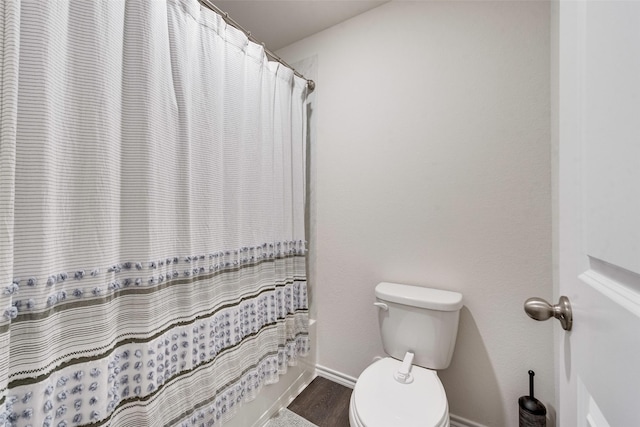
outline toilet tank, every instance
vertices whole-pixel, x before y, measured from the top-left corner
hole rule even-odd
[[[451,362],[456,340],[460,310],[462,306],[462,293],[403,284],[383,282],[378,284],[375,289],[376,302],[379,309],[379,323],[383,346],[386,353],[397,359],[402,360],[408,350],[414,353],[414,364],[430,369],[438,370],[447,368]]]

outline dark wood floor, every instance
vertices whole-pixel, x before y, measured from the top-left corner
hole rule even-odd
[[[349,403],[352,391],[351,389],[321,377],[316,377],[307,388],[304,389],[288,407],[288,409],[320,427],[349,427]]]

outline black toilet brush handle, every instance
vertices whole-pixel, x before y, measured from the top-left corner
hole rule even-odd
[[[533,376],[534,378],[535,373],[533,370],[529,370],[528,372],[529,376],[529,396],[533,398],[534,396],[534,381]]]

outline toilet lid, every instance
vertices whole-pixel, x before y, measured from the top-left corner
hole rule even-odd
[[[445,392],[436,372],[414,365],[411,371],[414,381],[408,384],[401,384],[394,379],[394,374],[401,367],[401,361],[388,357],[371,364],[358,378],[354,391],[354,400],[356,412],[360,421],[367,427],[380,426],[409,427],[439,427],[447,425],[448,415],[448,407]]]

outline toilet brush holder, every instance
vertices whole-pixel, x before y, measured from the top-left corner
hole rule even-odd
[[[528,370],[529,378],[529,396],[523,396],[518,399],[519,407],[519,427],[546,427],[546,407],[538,400],[534,396],[533,378],[535,374],[532,370]]]

